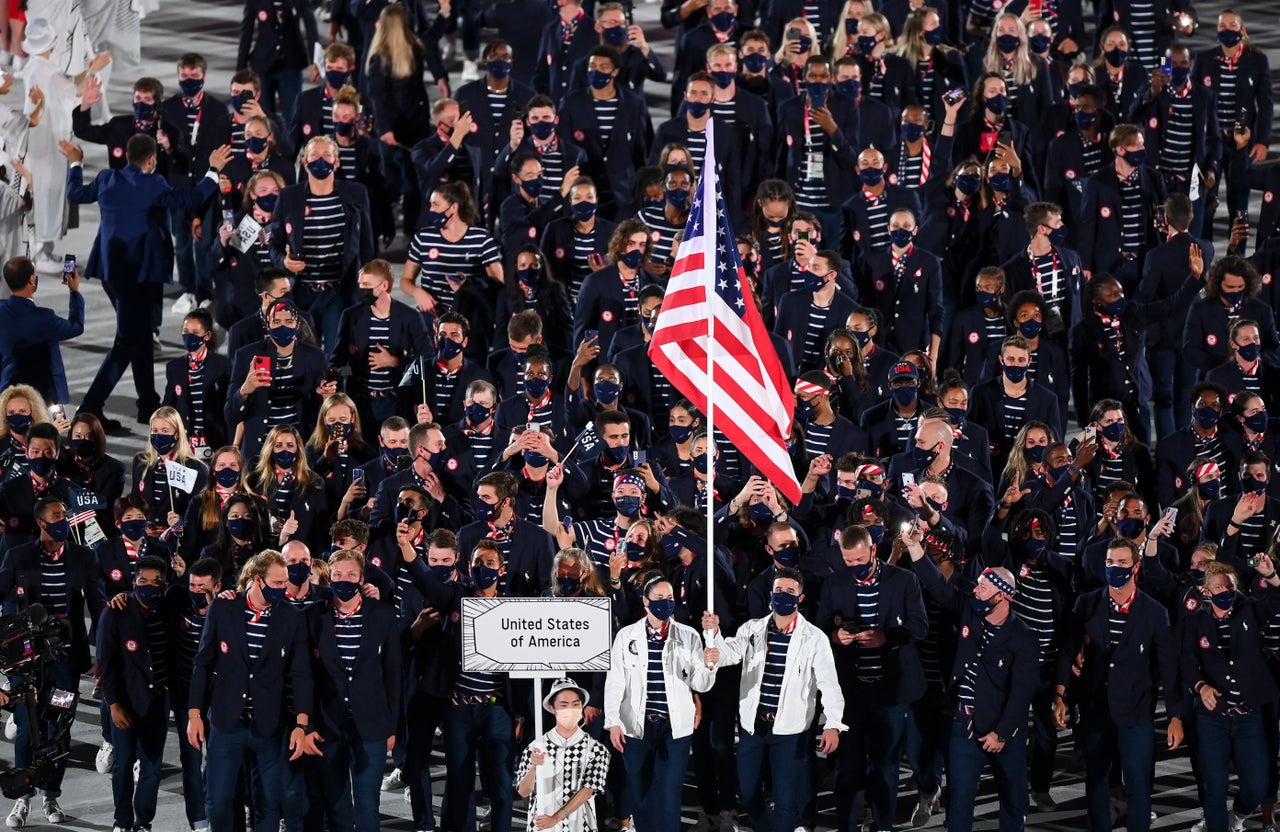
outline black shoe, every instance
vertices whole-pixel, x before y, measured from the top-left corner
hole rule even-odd
[[[119,420],[104,417],[100,419],[104,432],[109,436],[117,437],[130,436],[132,432],[122,424]]]

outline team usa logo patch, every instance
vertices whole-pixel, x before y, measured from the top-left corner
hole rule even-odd
[[[309,124],[304,124],[302,127],[302,131],[305,136],[309,136],[311,134],[313,127]]]
[[[137,641],[133,640],[127,640],[125,643],[125,649],[129,652],[136,652],[138,649],[138,645]]]
[[[113,569],[109,574],[110,579],[114,582],[120,582],[123,578],[123,572],[119,569]]]
[[[977,344],[980,342],[981,338],[980,334],[975,331],[968,334],[968,340],[970,344]]]
[[[433,247],[427,251],[427,255],[429,259],[434,260],[438,259],[440,252],[438,248]]]
[[[229,654],[229,644],[225,641],[221,641],[219,647],[220,651],[224,654]]]
[[[267,22],[269,18],[268,12],[264,10],[260,10],[258,13],[258,20],[262,22]]]
[[[113,147],[111,151],[113,157],[118,159],[124,157],[124,149],[121,147]]]
[[[1210,648],[1210,644],[1208,638],[1205,636],[1201,636],[1198,643],[1201,648],[1206,650]]]
[[[601,318],[604,322],[608,323],[613,321],[614,317],[612,311],[608,310],[604,310],[601,314]]]
[[[1214,346],[1217,344],[1218,340],[1215,334],[1211,333],[1206,335],[1205,340],[1206,344],[1210,346]]]
[[[580,130],[576,130],[573,134],[575,141],[580,143],[584,141],[586,137],[584,131]],[[548,62],[550,62],[550,57],[548,57]]]
[[[1110,207],[1106,206],[1102,206],[1099,213],[1102,218],[1107,219],[1112,216],[1112,211]]]
[[[561,247],[557,247],[554,251],[554,255],[557,259],[562,260],[566,257],[566,252],[565,248]]]
[[[963,625],[961,632],[962,638],[966,639],[970,637],[970,633],[971,633],[970,629],[968,625]]]
[[[1194,598],[1187,598],[1185,602],[1185,608],[1190,612],[1194,612],[1198,610],[1200,606],[1199,602]]]
[[[457,471],[459,464],[456,458],[450,458],[446,463],[446,468],[450,471]]]
[[[1269,203],[1273,201],[1274,197],[1274,193],[1271,191],[1266,191],[1263,195],[1264,202]]]

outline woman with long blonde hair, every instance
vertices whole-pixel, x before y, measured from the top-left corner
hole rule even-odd
[[[938,11],[928,6],[922,6],[908,15],[894,52],[906,60],[912,71],[916,100],[924,106],[927,114],[934,125],[941,125],[945,119],[943,96],[953,89],[965,90],[967,86],[963,54],[945,42],[945,27]]]
[[[815,27],[802,16],[789,21],[783,31],[783,39],[774,57],[775,65],[772,70],[798,91],[802,89],[805,63],[809,57],[821,54],[821,48]]]
[[[265,438],[257,464],[249,480],[254,491],[265,499],[271,522],[271,533],[281,547],[290,540],[303,540],[314,552],[327,548],[327,503],[322,479],[314,473],[307,462],[303,439],[299,431],[291,425],[273,427]]]
[[[970,66],[970,77],[977,77],[983,73],[998,73],[1005,82],[1007,101],[1005,117],[1017,119],[1027,126],[1037,125],[1039,120],[1052,104],[1052,88],[1045,64],[1032,54],[1025,25],[1017,15],[1006,13],[998,15],[991,31],[985,50],[971,50],[970,56],[981,59]]]
[[[32,425],[51,421],[49,410],[42,395],[29,385],[17,384],[9,387],[0,392],[0,459],[0,479],[13,473],[25,474],[27,470],[26,455],[27,433]]]
[[[431,133],[429,100],[423,79],[426,71],[426,48],[413,32],[405,4],[386,4],[379,17],[366,61],[367,87],[376,121],[374,132],[382,141],[388,192],[405,197],[404,218],[406,237],[416,229],[421,200],[416,173],[409,153],[417,142]],[[432,69],[442,96],[448,96],[447,75],[441,66]]]
[[[172,407],[162,406],[153,413],[150,419],[150,437],[148,446],[134,457],[132,469],[132,492],[143,496],[151,507],[153,514],[152,520],[166,520],[170,535],[174,533],[193,498],[203,490],[208,478],[208,468],[193,455],[181,415]],[[185,481],[194,483],[190,489],[169,483],[178,479],[169,472],[170,465],[186,468],[190,473],[184,475]]]
[[[377,456],[378,452],[364,441],[360,416],[354,401],[344,393],[336,393],[327,397],[321,404],[315,427],[307,445],[307,457],[313,471],[324,480],[328,505],[338,506],[352,485],[354,473],[361,464]]]
[[[863,16],[875,11],[874,4],[869,0],[845,0],[834,31],[829,37],[828,53],[834,61],[853,53],[858,35],[859,23]]]

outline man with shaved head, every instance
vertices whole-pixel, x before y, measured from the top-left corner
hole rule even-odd
[[[983,528],[994,507],[994,495],[991,485],[970,465],[962,464],[954,453],[955,436],[951,426],[940,419],[921,419],[918,424],[913,445],[906,453],[895,456],[890,463],[888,488],[906,492],[902,477],[909,473],[918,484],[927,476],[938,478],[946,484],[950,499],[942,513],[955,524],[971,530],[965,549],[971,555],[977,554],[981,536],[972,532]]]
[[[890,216],[902,209],[907,209],[916,217],[923,216],[916,190],[899,186],[889,171],[889,166],[882,152],[871,145],[859,153],[856,164],[858,181],[854,186],[860,188],[842,204],[843,232],[841,254],[847,259],[861,263],[870,252],[888,250],[890,243]]]

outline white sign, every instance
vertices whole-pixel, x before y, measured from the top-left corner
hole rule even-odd
[[[262,227],[252,216],[245,214],[235,231],[235,235],[231,241],[232,247],[243,253],[248,252],[253,243],[259,238]]]
[[[168,485],[176,487],[189,494],[193,492],[198,476],[197,472],[176,461],[166,461],[166,472]]]
[[[521,672],[552,673],[608,671],[613,632],[611,601],[606,597],[585,598],[463,598],[461,609],[463,652],[463,670],[469,672]]]

